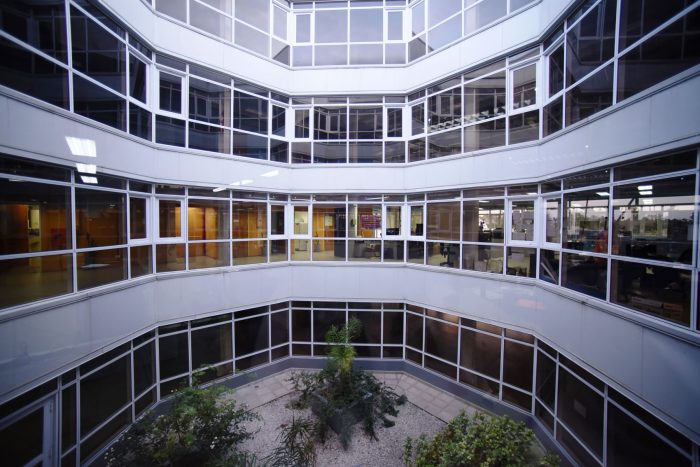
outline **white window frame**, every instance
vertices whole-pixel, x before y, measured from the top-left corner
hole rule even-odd
[[[283,202],[275,202],[277,201],[268,203],[268,208],[267,213],[268,217],[267,221],[268,229],[268,238],[272,240],[283,240],[289,238],[286,234],[288,231],[288,221],[287,223],[288,213],[287,204]],[[284,222],[283,221],[284,231],[282,234],[272,234],[272,206],[282,206],[283,210]]]
[[[165,69],[157,68],[158,76],[155,82],[156,89],[155,96],[157,96],[157,102],[155,106],[157,113],[163,115],[182,119],[186,118],[189,90],[187,75],[181,72]],[[161,109],[160,94],[160,82],[162,72],[171,76],[179,77],[181,82],[181,109],[180,113],[174,112],[167,110]]]
[[[513,68],[508,70],[507,97],[507,108],[510,115],[528,112],[539,108],[539,103],[542,98],[542,88],[541,84],[543,80],[540,75],[541,69],[539,58],[532,61],[524,62]],[[515,109],[513,108],[514,94],[514,76],[515,72],[534,65],[535,67],[535,98],[534,102],[526,106]]]
[[[158,243],[182,243],[186,241],[187,237],[186,199],[183,197],[179,197],[157,196],[154,201],[156,205],[152,216],[156,239],[157,239]],[[159,219],[160,211],[160,201],[176,201],[180,203],[180,212],[181,232],[180,236],[172,237],[165,237],[161,236]]]
[[[553,250],[561,250],[562,233],[563,207],[562,195],[560,194],[556,196],[549,196],[541,198],[541,221],[540,219],[541,231],[540,236],[542,248]],[[559,203],[559,243],[548,242],[546,238],[547,232],[547,201],[557,200]]]
[[[507,214],[506,223],[506,230],[507,234],[506,243],[509,246],[513,246],[536,247],[539,233],[537,214],[539,210],[539,203],[537,198],[531,196],[529,197],[508,198],[507,202],[507,206],[506,210]],[[533,202],[533,212],[532,225],[533,227],[532,240],[514,240],[512,236],[513,219],[512,221],[513,211],[513,202]]]
[[[382,205],[382,232],[381,237],[385,240],[404,240],[406,236],[406,223],[404,222],[405,214],[404,216],[405,210],[406,205],[402,203],[398,202],[390,202]],[[387,222],[388,221],[387,210],[389,208],[393,208],[397,207],[401,209],[400,216],[400,226],[398,235],[387,235]]]
[[[408,207],[406,215],[407,223],[406,231],[408,240],[419,241],[425,241],[427,228],[426,221],[427,210],[425,200],[421,203],[411,203],[407,204]],[[417,206],[422,207],[423,215],[423,231],[421,235],[412,235],[410,230],[411,222],[411,214],[412,208]]]
[[[153,223],[152,214],[152,197],[146,195],[128,193],[128,225],[129,229],[128,234],[128,245],[137,245],[150,244],[152,239],[152,234],[153,230],[152,227]],[[146,225],[146,234],[145,238],[131,239],[131,204],[130,202],[131,198],[136,198],[145,200],[145,207],[146,211],[145,215]]]

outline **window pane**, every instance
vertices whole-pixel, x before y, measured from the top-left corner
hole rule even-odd
[[[156,115],[156,143],[164,144],[182,147],[185,147],[185,121],[173,118]]]
[[[535,110],[515,115],[509,117],[509,133],[508,137],[509,144],[515,144],[535,140],[539,138],[539,110]]]
[[[404,64],[406,61],[406,46],[402,43],[397,44],[385,44],[385,64]]]
[[[151,246],[142,246],[138,247],[131,247],[130,251],[131,271],[131,277],[133,278],[152,273]]]
[[[430,319],[426,319],[425,341],[426,345],[425,351],[431,354],[457,364],[457,347],[458,327],[453,325]]]
[[[192,331],[192,369],[195,370],[199,368],[220,362],[232,359],[232,327],[230,323]]]
[[[611,63],[566,93],[566,124],[570,125],[582,120],[612,105],[613,67]]]
[[[235,0],[235,14],[236,18],[246,22],[251,25],[266,32],[269,31],[270,3],[257,0]]]
[[[296,22],[296,42],[301,43],[310,42],[311,35],[310,31],[311,21],[311,15],[307,14],[295,14]]]
[[[265,160],[268,158],[268,138],[256,135],[233,131],[233,155],[258,159]]]
[[[532,347],[505,340],[504,345],[503,372],[503,380],[504,382],[530,392],[532,391],[533,369],[533,356],[534,352]]]
[[[140,106],[129,103],[129,133],[149,141],[152,139],[151,120],[152,116],[150,112],[140,107]]]
[[[265,238],[267,235],[267,203],[260,203],[235,201],[233,204],[233,218],[232,220],[233,238]]]
[[[421,103],[411,107],[412,119],[412,135],[422,134],[425,130],[425,104]]]
[[[464,35],[469,34],[478,29],[506,15],[506,0],[485,0],[480,3],[470,8],[464,12]]]
[[[66,63],[67,53],[65,10],[63,2],[59,0],[54,0],[31,5],[27,2],[3,2],[0,6],[0,29],[30,45],[65,63]]]
[[[506,267],[506,274],[511,275],[534,278],[536,274],[536,259],[537,253],[534,248],[518,248],[508,247],[508,253]]]
[[[562,44],[548,56],[549,86],[549,94],[550,96],[554,95],[563,89],[564,83],[564,48]]]
[[[548,357],[540,351],[537,355],[536,396],[552,410],[554,410],[554,406],[556,382],[556,365],[555,361]]]
[[[126,94],[126,57],[125,44],[108,32],[100,25],[80,12],[75,7],[71,7],[71,26],[72,48],[73,54],[72,59],[73,67],[94,79],[122,94]]]
[[[127,261],[125,248],[116,249],[92,251],[77,254],[77,268],[78,290],[81,290],[127,279]]]
[[[424,235],[423,207],[422,204],[418,206],[411,206],[411,236],[420,236]]]
[[[187,22],[187,12],[186,0],[156,0],[156,10],[164,14],[179,20],[183,22]]]
[[[505,145],[505,118],[501,118],[496,120],[486,122],[475,125],[469,126],[464,129],[464,152],[467,152],[501,146]]]
[[[381,211],[381,205],[361,205],[351,204],[349,207],[350,211],[349,232],[349,237],[354,238],[381,238],[381,233],[382,218]]]
[[[159,338],[159,358],[160,380],[189,372],[189,367],[188,359],[189,349],[188,334],[186,332]]]
[[[236,91],[234,94],[234,114],[233,127],[241,129],[251,131],[263,134],[267,134],[268,124],[268,101],[266,100]]]
[[[349,139],[382,139],[383,122],[382,117],[382,107],[364,107],[360,108],[350,108],[349,115]]]
[[[235,338],[235,352],[237,357],[265,349],[269,347],[269,334],[268,336],[269,319],[267,315],[242,320],[234,322]]]
[[[131,400],[131,382],[130,358],[125,356],[90,375],[81,379],[80,384],[80,411],[81,437],[87,434],[102,422]]]
[[[427,231],[427,238],[435,240],[459,240],[460,206],[459,202],[451,202],[447,203],[429,203],[427,209],[428,226]]]
[[[522,200],[524,201],[511,201],[511,239],[515,241],[534,241],[534,226],[535,212],[534,201]]]
[[[165,244],[163,245],[156,245],[156,273],[165,272],[178,271],[185,270],[185,244]]]
[[[374,41],[379,42],[383,40],[383,9],[380,8],[376,9],[350,9],[350,42],[369,42]],[[319,13],[316,14],[318,19]]]
[[[194,1],[190,0],[190,24],[194,27],[200,29],[223,39],[227,41],[231,41],[232,31],[232,19],[221,14]]]
[[[267,241],[263,240],[254,241],[233,242],[233,264],[236,265],[263,263],[267,262]]]
[[[31,301],[47,298],[72,292],[72,254],[5,260],[0,261],[0,307],[7,307]]]
[[[463,245],[462,249],[463,259],[462,268],[468,270],[474,270],[480,272],[485,272],[503,274],[503,247],[495,247],[479,245]]]
[[[460,365],[496,379],[500,379],[501,338],[482,333],[465,329],[461,329]]]
[[[536,90],[537,86],[536,73],[537,69],[535,63],[526,67],[518,69],[513,72],[513,101],[512,103],[513,109],[517,109],[527,107],[536,104]]]
[[[194,240],[229,239],[229,223],[228,221],[229,201],[217,201],[190,199],[188,202],[188,240]]]
[[[182,235],[181,230],[181,202],[177,200],[161,200],[158,201],[159,205],[159,235],[161,238],[172,237],[179,237]]]
[[[218,85],[191,77],[189,81],[189,117],[193,119],[224,126],[230,126],[230,121],[229,117],[230,113],[229,107],[230,105],[230,90]]]
[[[315,107],[314,112],[314,123],[315,127],[314,134],[314,138],[320,140],[335,140],[347,138],[347,111],[345,107],[341,108],[333,108]]]
[[[0,217],[4,220],[0,224],[0,254],[10,254],[67,249],[71,246],[70,193],[69,188],[51,185],[20,181],[11,181],[7,179],[0,179]]]
[[[155,342],[151,342],[133,351],[134,353],[134,392],[137,396],[155,383],[155,371],[156,367],[155,362]]]
[[[75,112],[86,117],[118,129],[124,131],[126,130],[126,100],[76,75],[73,75],[74,95],[74,106]]]
[[[310,138],[310,124],[309,109],[295,109],[295,138]]]
[[[470,123],[502,115],[505,115],[506,96],[505,77],[505,71],[502,71],[469,83],[464,86],[465,111],[464,112],[465,122]]]
[[[585,251],[592,251],[600,253],[608,252],[608,217],[609,195],[606,191],[585,191],[565,194],[564,199],[563,240],[566,248]]]
[[[180,113],[182,109],[182,77],[177,76],[162,72],[159,73],[159,106],[161,110]]]
[[[504,204],[502,200],[495,200],[464,201],[463,206],[463,241],[503,243]]]
[[[557,415],[597,456],[602,457],[603,439],[603,427],[604,403],[603,398],[567,371],[560,367],[558,384]]]
[[[614,50],[616,7],[617,2],[612,0],[604,0],[594,8],[578,23],[567,34],[566,42],[567,46],[567,80],[566,85],[570,86],[613,56]]]
[[[122,244],[126,243],[126,218],[125,205],[126,199],[124,194],[84,189],[75,189],[76,197],[76,231],[78,248],[87,248]]]
[[[561,285],[576,291],[601,299],[605,299],[606,295],[607,277],[607,260],[603,258],[566,253],[562,253],[562,270]]]
[[[229,255],[229,242],[208,242],[206,243],[190,243],[188,246],[188,253],[189,269],[196,269],[227,266],[230,264]]]
[[[559,276],[560,255],[558,251],[540,250],[540,272],[539,277],[540,279],[553,284],[558,284]]]
[[[544,201],[545,207],[545,241],[552,243],[561,243],[561,238],[560,230],[561,224],[561,203],[560,199],[548,199]]]
[[[458,15],[433,29],[428,32],[428,51],[429,53],[455,41],[462,37],[462,20],[461,15]],[[458,5],[457,1],[450,4]]]
[[[335,43],[347,41],[347,10],[338,10],[334,11],[317,11],[315,17],[315,43]]]
[[[388,15],[388,29],[387,36],[388,40],[403,40],[403,11],[398,11],[396,12],[388,12],[387,17]]]

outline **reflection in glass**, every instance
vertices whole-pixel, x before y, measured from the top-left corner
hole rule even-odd
[[[482,374],[496,379],[500,379],[501,344],[501,338],[483,333],[466,329],[461,330],[460,366],[476,371]]]
[[[209,123],[225,126],[230,126],[230,90],[222,86],[209,82],[204,81],[191,77],[189,81],[189,118]],[[236,100],[234,104],[239,104]]]
[[[539,110],[534,110],[532,111],[509,116],[509,131],[508,140],[509,144],[515,144],[539,139]]]
[[[459,240],[460,218],[460,202],[448,202],[446,203],[429,203],[427,206],[427,218],[428,222],[427,233],[427,238],[433,240]]]
[[[185,147],[185,121],[160,115],[156,115],[156,143],[164,144],[182,147]]]
[[[559,45],[547,58],[549,77],[549,96],[553,96],[563,89],[564,83],[564,49],[563,45]]]
[[[587,13],[585,17],[572,28],[567,34],[567,56],[566,85],[570,86],[611,58],[614,53],[615,25],[616,21],[616,1],[610,0],[603,0],[600,4]]]
[[[508,247],[508,253],[506,267],[506,273],[510,275],[534,278],[536,275],[536,264],[537,250],[533,248],[522,248]]]
[[[466,124],[502,115],[505,115],[506,90],[505,83],[505,70],[471,82],[464,86],[464,116]]]
[[[513,79],[513,94],[512,109],[518,109],[528,107],[537,103],[536,99],[537,77],[536,73],[537,69],[536,64],[532,64],[514,71],[512,75]]]
[[[615,187],[613,206],[613,254],[665,261],[672,261],[690,264],[692,260],[692,255],[694,232],[693,216],[695,197],[695,176],[687,176],[670,179],[656,180],[652,182]]]
[[[461,38],[462,34],[462,22],[461,15],[456,15],[455,17],[436,27],[428,32],[428,51],[429,53],[441,48]],[[450,1],[450,4],[459,5],[455,2]]]
[[[230,130],[212,126],[190,122],[189,125],[189,148],[228,154],[230,150]]]
[[[147,245],[148,246],[130,247],[130,256],[131,278],[133,278],[153,273],[152,269],[151,246]]]
[[[462,245],[462,252],[463,258],[462,265],[462,269],[501,274],[503,273],[503,247],[499,246],[469,245]]]
[[[506,0],[484,0],[464,12],[464,35],[470,34],[474,31],[481,28],[506,15],[506,11],[507,4]]]
[[[267,315],[241,320],[234,322],[235,340],[235,354],[237,357],[266,349],[269,345],[269,337],[268,333],[269,319]]]
[[[74,103],[74,111],[78,114],[123,131],[126,131],[126,101],[111,92],[84,79],[74,74],[73,79]]]
[[[568,371],[560,367],[558,382],[557,415],[597,456],[602,457],[603,443],[603,432],[604,404],[603,397],[587,386]]]
[[[333,11],[318,11],[315,15],[315,43],[334,43],[347,42],[348,36],[348,31],[347,10],[335,10]]]
[[[424,264],[425,260],[425,246],[424,242],[420,242],[410,241],[408,244],[408,263]]]
[[[428,135],[428,157],[429,159],[447,156],[461,153],[461,129],[435,134]]]
[[[570,90],[566,93],[566,124],[570,125],[586,118],[612,105],[613,69],[613,65],[611,64],[597,72],[575,87]]]
[[[268,138],[262,136],[234,131],[233,134],[233,155],[258,159],[267,160]]]
[[[77,188],[76,193],[76,232],[78,248],[87,248],[122,244],[126,243],[126,201],[125,194]]]
[[[287,240],[270,240],[270,262],[288,261],[287,252]]]
[[[448,243],[428,242],[427,245],[428,251],[427,264],[429,265],[453,268],[459,268],[459,245],[457,244]]]
[[[377,8],[373,9],[350,9],[350,42],[381,42],[384,36],[383,32],[384,12],[382,8]],[[327,42],[342,42],[346,39],[329,41]],[[318,24],[318,15],[321,13],[317,13],[317,26]]]
[[[81,290],[127,279],[127,261],[125,248],[93,251],[77,253],[77,278],[78,290]]]
[[[347,109],[343,107],[338,108],[314,107],[314,139],[319,140],[338,140],[347,138]]]
[[[525,200],[521,201],[511,201],[511,240],[516,241],[534,241],[535,223],[534,225],[535,211],[535,205],[534,200]]]
[[[463,206],[463,241],[502,243],[503,239],[504,205],[503,200],[492,200],[464,201]]]
[[[466,127],[464,130],[464,152],[468,152],[483,149],[501,146],[505,145],[505,118],[501,118],[494,120]]]
[[[2,308],[73,292],[72,265],[72,255],[68,254],[4,260],[0,260],[0,304]]]
[[[160,245],[156,245],[156,273],[164,272],[179,271],[185,270],[185,244],[162,244]]]
[[[190,1],[190,10],[189,8],[190,24],[194,27],[200,29],[230,42],[232,29],[231,18],[223,15],[210,8],[208,8],[198,2]]]
[[[413,162],[423,160],[426,158],[426,153],[425,155],[426,147],[425,138],[421,138],[417,139],[408,141],[409,157],[409,162]]]
[[[207,242],[205,243],[189,243],[188,248],[188,253],[189,269],[196,269],[229,266],[229,242]]]
[[[270,2],[261,2],[258,0],[235,0],[235,14],[236,18],[264,31],[269,32],[270,8]]]
[[[554,284],[558,284],[559,278],[560,252],[556,251],[546,250],[542,249],[540,252],[540,266],[539,279]]]
[[[180,113],[182,108],[182,78],[178,76],[169,74],[161,71],[159,75],[159,109],[176,113]]]
[[[349,238],[381,238],[382,217],[381,212],[381,205],[377,204],[369,205],[365,205],[349,204]]]
[[[268,56],[269,39],[268,35],[248,26],[240,21],[236,21],[234,28],[234,39],[235,43],[254,52],[264,56]],[[261,3],[261,5],[269,5],[269,3]]]
[[[234,91],[234,106],[233,127],[240,129],[255,132],[263,134],[267,134],[268,126],[268,101],[264,99],[237,91]],[[228,113],[228,109],[222,107],[220,111]],[[224,125],[227,123],[219,123]]]
[[[172,237],[179,237],[182,235],[181,230],[181,202],[177,200],[168,200],[162,199],[158,201],[159,210],[158,214],[159,222],[159,235],[161,238]]]
[[[576,291],[601,299],[605,299],[606,295],[607,279],[607,260],[603,258],[567,253],[562,253],[562,262],[561,285]]]
[[[131,358],[127,355],[85,377],[80,380],[80,433],[81,437],[85,436],[131,400]],[[185,346],[185,356],[187,350]]]
[[[410,236],[423,236],[425,232],[424,231],[424,226],[423,213],[424,209],[423,205],[415,205],[410,207],[411,229]]]
[[[545,137],[562,129],[563,119],[563,99],[561,96],[543,107],[543,136]]]
[[[608,252],[608,217],[609,193],[602,191],[585,191],[564,194],[563,242],[565,247],[571,249],[604,253]]]
[[[615,303],[671,321],[688,326],[690,321],[691,271],[653,265],[613,260],[611,274],[611,301]]]

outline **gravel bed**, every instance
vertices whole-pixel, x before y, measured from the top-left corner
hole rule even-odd
[[[399,413],[395,420],[396,425],[385,429],[380,422],[377,431],[378,440],[372,441],[364,434],[359,423],[354,428],[351,443],[347,451],[344,451],[336,435],[330,430],[330,437],[323,445],[317,444],[317,466],[322,467],[331,466],[336,467],[375,466],[390,467],[403,465],[401,460],[404,441],[409,436],[415,439],[423,433],[432,438],[446,423],[408,402],[398,407]],[[290,410],[285,405],[296,396],[293,392],[252,410],[260,416],[260,420],[248,423],[248,428],[257,432],[253,438],[240,445],[241,450],[256,454],[259,459],[269,455],[275,447],[279,445],[278,437],[280,426],[288,422],[294,417],[306,417],[311,416],[310,410]]]

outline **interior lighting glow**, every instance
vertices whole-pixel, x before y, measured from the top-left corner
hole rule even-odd
[[[639,192],[643,191],[653,190],[653,185],[641,185],[637,187]]]
[[[214,192],[220,192],[225,190],[227,188],[225,187],[218,187],[211,190]]]
[[[83,183],[90,184],[98,184],[98,180],[97,177],[89,176],[81,176]]]
[[[652,195],[653,191],[649,190],[644,190],[646,191],[639,191],[639,194],[642,195],[647,196]]]
[[[96,144],[94,140],[74,137],[66,136],[65,138],[71,152],[75,156],[93,157],[97,157],[96,152]]]
[[[609,192],[596,192],[596,194],[602,197],[608,197],[610,195]]]

